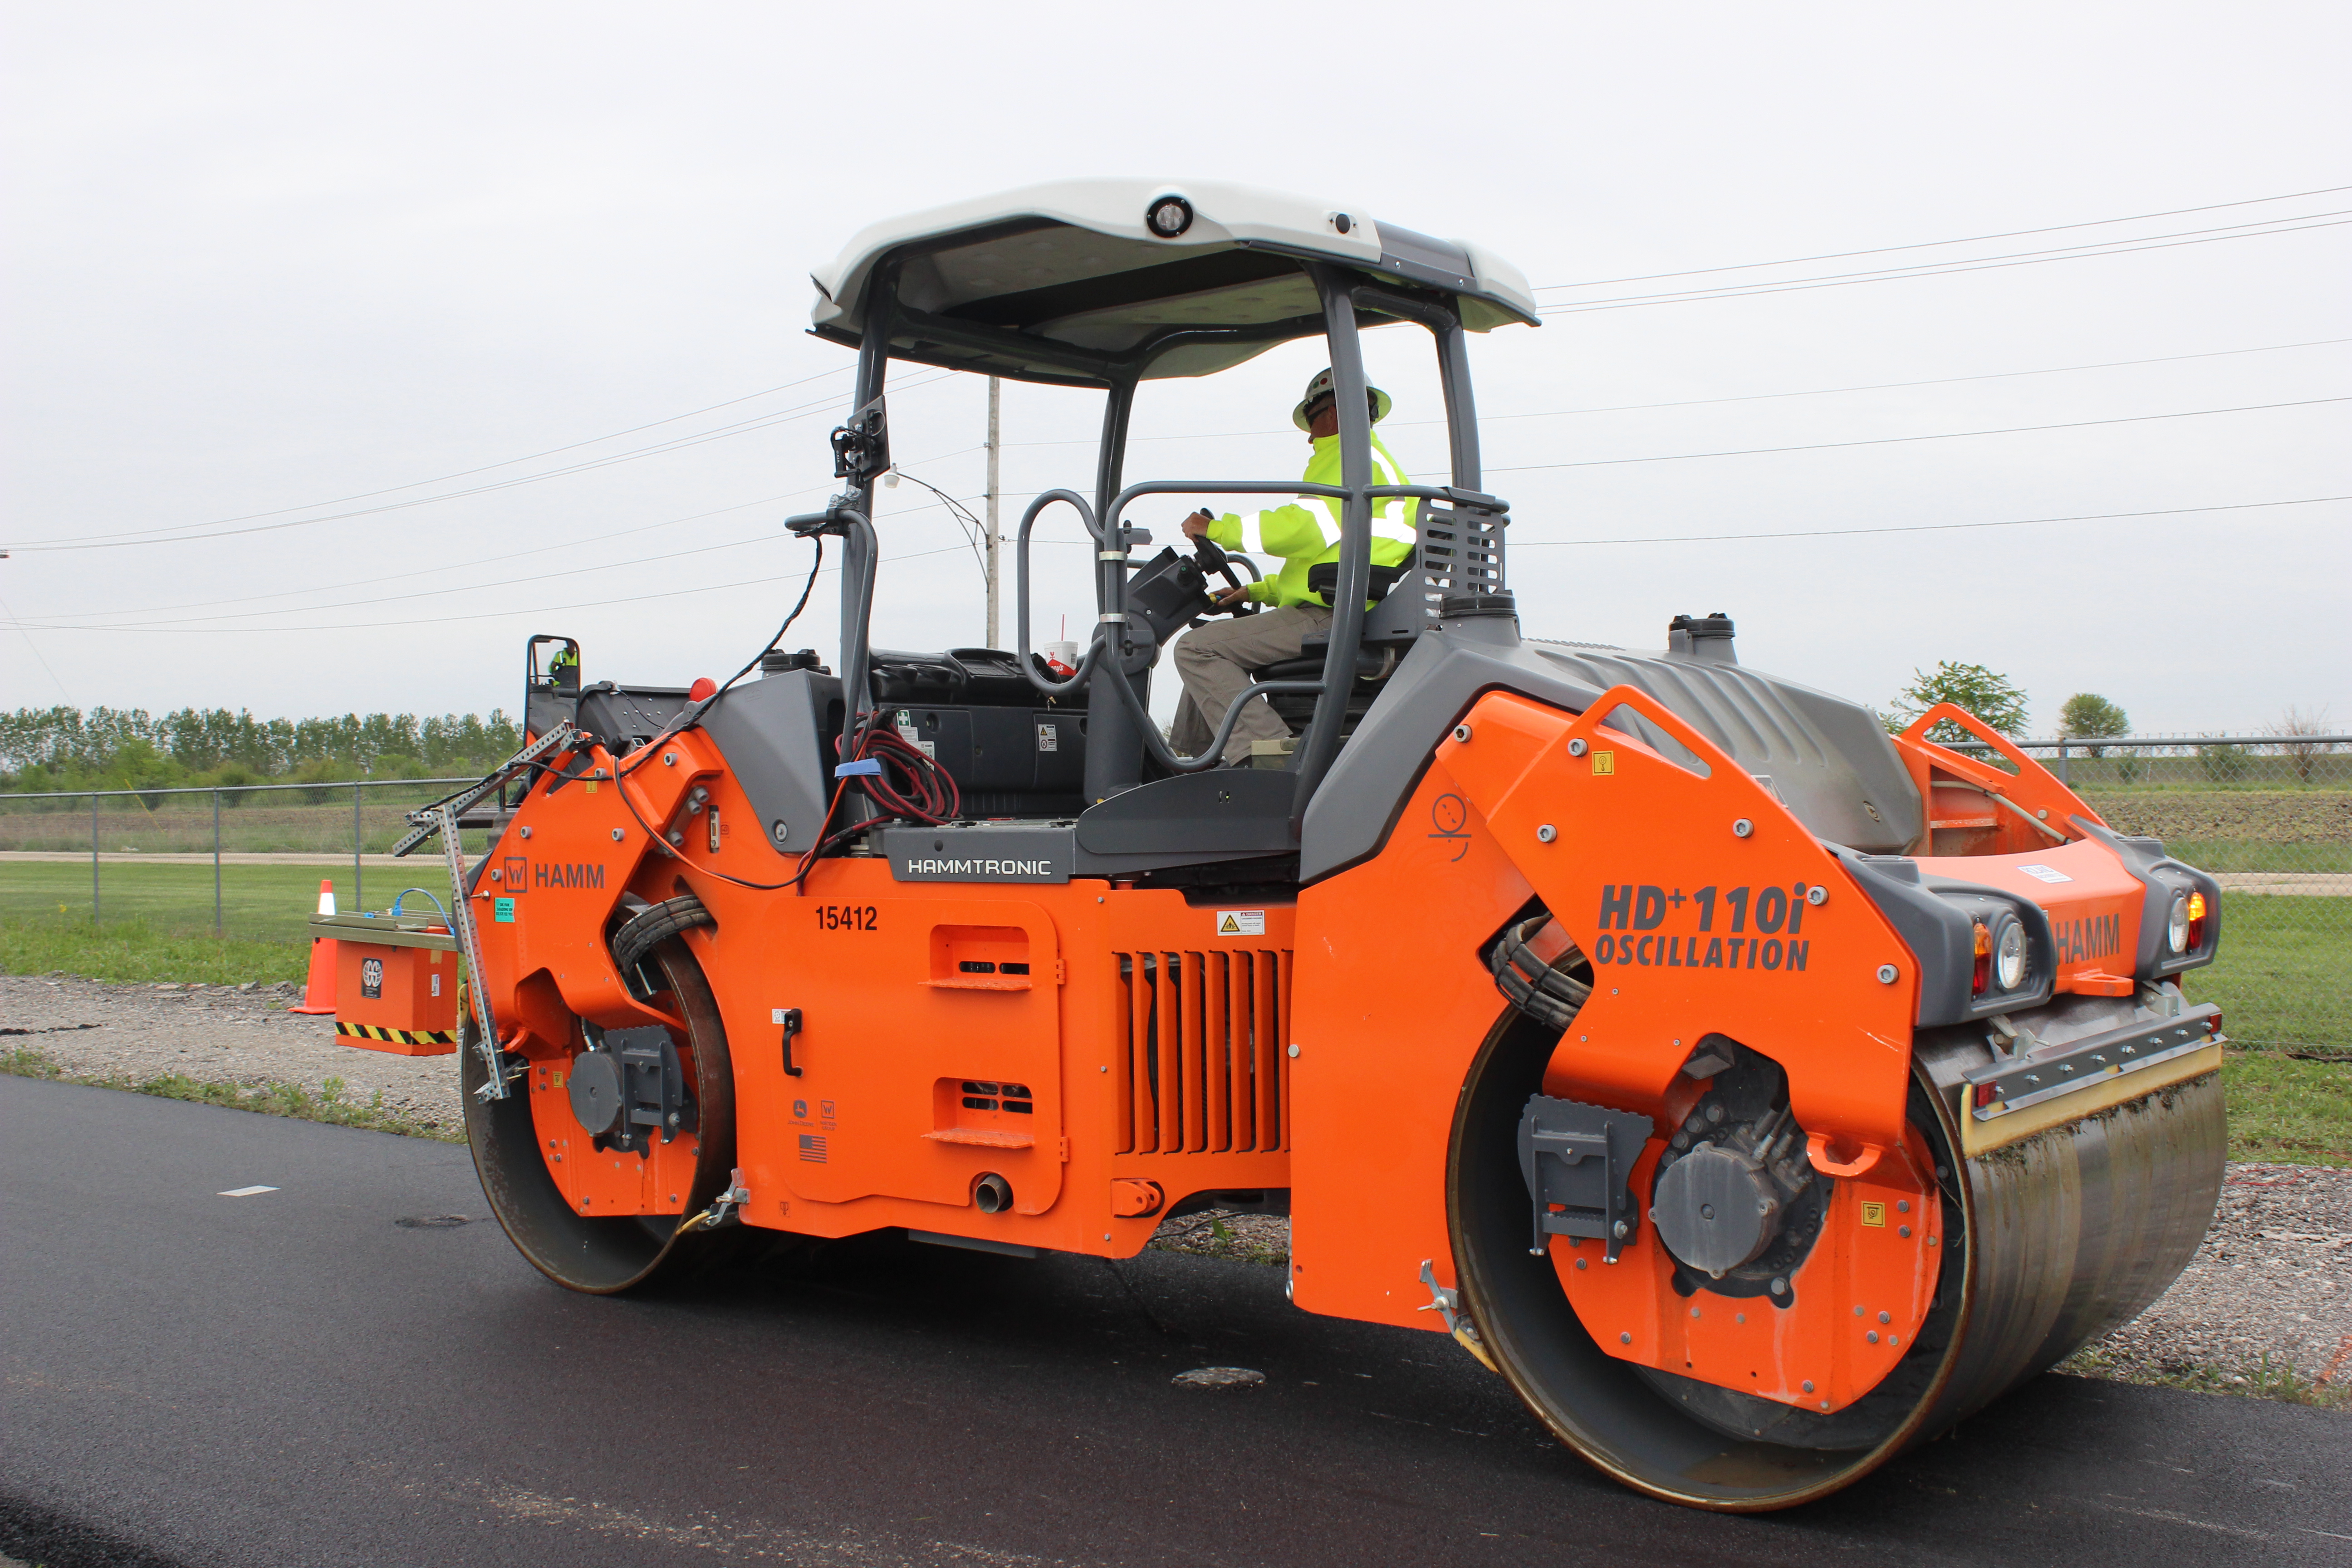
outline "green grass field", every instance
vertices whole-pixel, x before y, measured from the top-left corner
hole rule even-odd
[[[351,866],[227,865],[221,868],[222,934],[245,942],[303,942],[322,878],[334,881],[340,910],[354,910]],[[214,933],[214,870],[210,865],[105,863],[100,872],[100,931],[127,920],[142,922],[160,937],[207,935]],[[72,924],[87,932],[90,922],[91,879],[87,864],[0,861],[0,922]],[[396,869],[367,868],[362,888],[369,906],[383,910],[407,886],[422,887],[446,904],[449,893],[444,863],[436,854],[419,854]],[[421,899],[411,898],[407,908],[429,909]]]
[[[2226,1034],[2243,1046],[2271,1047],[2315,1047],[2336,1051],[2352,1050],[2352,899],[2258,895],[2225,897],[2221,951],[2212,966],[2191,973],[2182,986],[2193,1000],[2217,1002],[2223,1009]]]

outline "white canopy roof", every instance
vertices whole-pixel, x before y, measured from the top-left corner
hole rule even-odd
[[[1441,240],[1373,219],[1358,208],[1219,182],[1103,179],[1036,185],[884,221],[861,231],[833,263],[814,273],[814,324],[821,334],[851,342],[862,337],[872,271],[892,251],[908,251],[898,276],[898,300],[918,315],[893,327],[892,354],[1042,381],[1088,380],[1086,364],[1118,359],[1173,328],[1221,330],[1155,357],[1146,375],[1202,375],[1241,362],[1284,340],[1319,330],[1318,298],[1297,260],[1316,257],[1454,296],[1465,327],[1480,331],[1514,321],[1537,323],[1537,305],[1519,269],[1469,242]],[[1147,226],[1147,214],[1173,196],[1189,205],[1192,221],[1181,234],[1164,238]]]

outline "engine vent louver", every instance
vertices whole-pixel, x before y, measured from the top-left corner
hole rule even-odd
[[[1287,1027],[1293,965],[1291,950],[1208,951],[1118,953],[1119,1111],[1118,1152],[1268,1152],[1287,1148]]]

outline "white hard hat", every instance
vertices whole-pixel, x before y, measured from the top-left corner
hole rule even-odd
[[[1335,394],[1336,386],[1334,373],[1328,367],[1311,379],[1301,400],[1293,412],[1293,422],[1301,430],[1309,430],[1310,423],[1307,414],[1307,408],[1320,397]],[[1386,393],[1375,386],[1368,386],[1371,405],[1371,422],[1376,424],[1386,417],[1391,408],[1391,400]]]

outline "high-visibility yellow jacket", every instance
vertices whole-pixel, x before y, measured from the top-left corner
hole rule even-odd
[[[1228,512],[1208,527],[1208,538],[1228,551],[1280,556],[1284,564],[1275,575],[1249,585],[1249,597],[1258,602],[1281,606],[1297,605],[1324,605],[1324,599],[1307,590],[1307,574],[1313,565],[1339,560],[1343,503],[1336,498],[1315,498],[1244,517]],[[1371,563],[1394,567],[1410,560],[1417,541],[1417,498],[1376,498],[1372,517]],[[1343,482],[1339,437],[1317,438],[1302,482],[1337,486]],[[1374,433],[1371,439],[1374,485],[1402,485],[1413,482]]]

